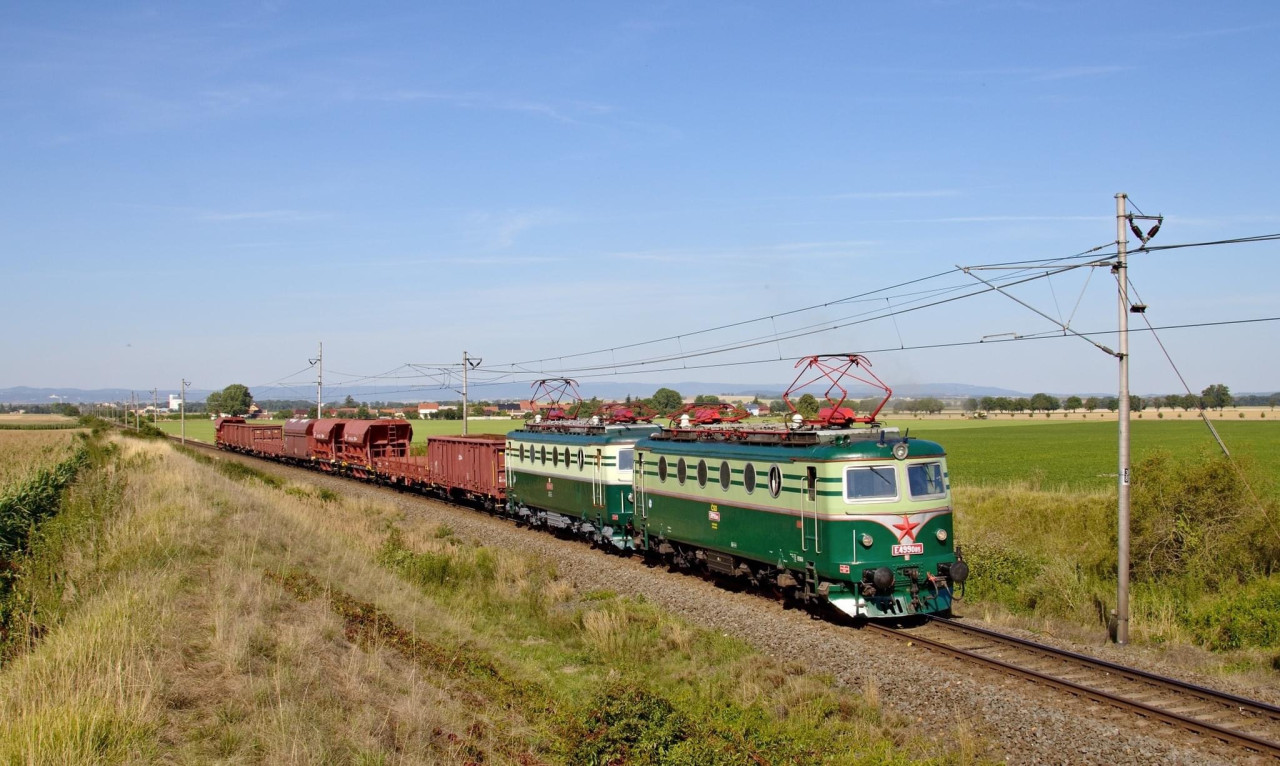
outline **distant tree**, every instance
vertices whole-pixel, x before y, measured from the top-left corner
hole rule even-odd
[[[768,403],[771,415],[784,415],[789,414],[790,411],[784,400],[779,399]]]
[[[1079,396],[1073,395],[1065,399],[1064,408],[1072,412],[1074,412],[1083,407],[1083,401]]]
[[[306,417],[310,419],[315,419],[318,417],[317,410],[316,406],[311,406],[308,410]]]
[[[1101,406],[1101,402],[1099,398],[1095,396],[1086,398],[1083,405],[1087,412],[1092,412],[1096,410]]]
[[[1180,406],[1186,411],[1193,409],[1202,408],[1201,398],[1193,394],[1180,395],[1179,407]]]
[[[805,393],[796,403],[797,410],[804,418],[809,419],[817,416],[819,409],[819,404],[816,398],[811,394]]]
[[[249,408],[253,403],[253,398],[248,388],[241,384],[233,384],[228,386],[221,391],[210,394],[207,400],[207,405],[211,413],[219,413],[231,416],[241,416],[249,412]]]
[[[664,387],[656,391],[650,401],[655,410],[662,414],[669,414],[679,409],[683,406],[683,398],[677,391]]]
[[[995,407],[995,398],[990,396],[985,396],[980,399],[979,405],[980,409],[987,412],[992,411]]]
[[[1219,383],[1208,386],[1202,392],[1201,397],[1206,408],[1211,408],[1221,410],[1226,407],[1232,405],[1233,399],[1227,386]]]
[[[342,406],[347,408],[356,407],[357,403],[352,396],[353,395],[348,394],[345,398]]]
[[[373,415],[366,404],[362,403],[359,406],[355,415],[356,419],[365,420],[373,419]]]
[[[221,391],[216,391],[209,394],[206,401],[207,411],[211,414],[216,415],[222,412],[220,399],[221,395]]]
[[[963,406],[963,410],[966,412],[976,412],[979,408],[979,402],[977,398],[971,397],[966,399]]]
[[[1118,410],[1119,404],[1117,397],[1107,397],[1103,402],[1103,406],[1108,410],[1115,413]]]
[[[1028,398],[1024,397],[1017,397],[1012,402],[1012,411],[1019,413],[1026,411],[1030,408],[1030,402]]]
[[[693,404],[717,404],[721,403],[719,397],[714,395],[699,395],[695,397]]]
[[[1059,409],[1061,405],[1058,399],[1045,393],[1037,393],[1032,396],[1029,401],[1029,407],[1033,412],[1038,411],[1050,412]]]
[[[1135,395],[1130,395],[1129,399],[1130,401],[1130,410],[1134,412],[1140,412],[1147,406],[1147,402],[1142,397]]]
[[[1273,411],[1277,405],[1280,405],[1280,392],[1272,394],[1268,399],[1268,403]]]
[[[462,416],[459,408],[454,406],[446,407],[442,406],[437,412],[435,416],[436,419],[445,420],[461,420]]]

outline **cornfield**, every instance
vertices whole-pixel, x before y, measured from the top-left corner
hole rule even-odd
[[[73,433],[57,431],[0,431],[0,572],[4,572],[14,553],[22,548],[34,524],[57,510],[60,493],[73,479],[88,453],[83,440]]]

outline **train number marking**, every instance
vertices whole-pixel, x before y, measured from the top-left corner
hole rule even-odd
[[[896,557],[900,556],[919,555],[923,554],[924,548],[923,543],[906,544],[894,545],[891,549],[892,556]]]

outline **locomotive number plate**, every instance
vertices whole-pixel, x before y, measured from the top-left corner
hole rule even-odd
[[[892,556],[919,555],[923,554],[924,548],[923,543],[914,543],[912,544],[892,545]]]

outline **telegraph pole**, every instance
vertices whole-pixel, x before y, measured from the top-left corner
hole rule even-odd
[[[158,423],[158,388],[152,388],[153,400],[153,426]]]
[[[322,410],[322,402],[323,358],[323,343],[320,341],[318,355],[316,360],[317,370],[317,419],[323,417]]]
[[[191,384],[183,378],[181,381],[180,417],[181,427],[181,444],[185,445],[185,390]]]
[[[468,435],[468,427],[467,420],[468,414],[467,409],[468,405],[467,394],[467,386],[469,365],[467,352],[464,350],[463,354],[462,375],[463,373],[462,392],[462,436]]]
[[[1117,260],[1114,270],[1118,286],[1119,340],[1119,404],[1118,527],[1118,595],[1117,620],[1115,642],[1121,645],[1127,644],[1129,631],[1130,525],[1130,423],[1128,305],[1127,292],[1127,194],[1116,193]]]

